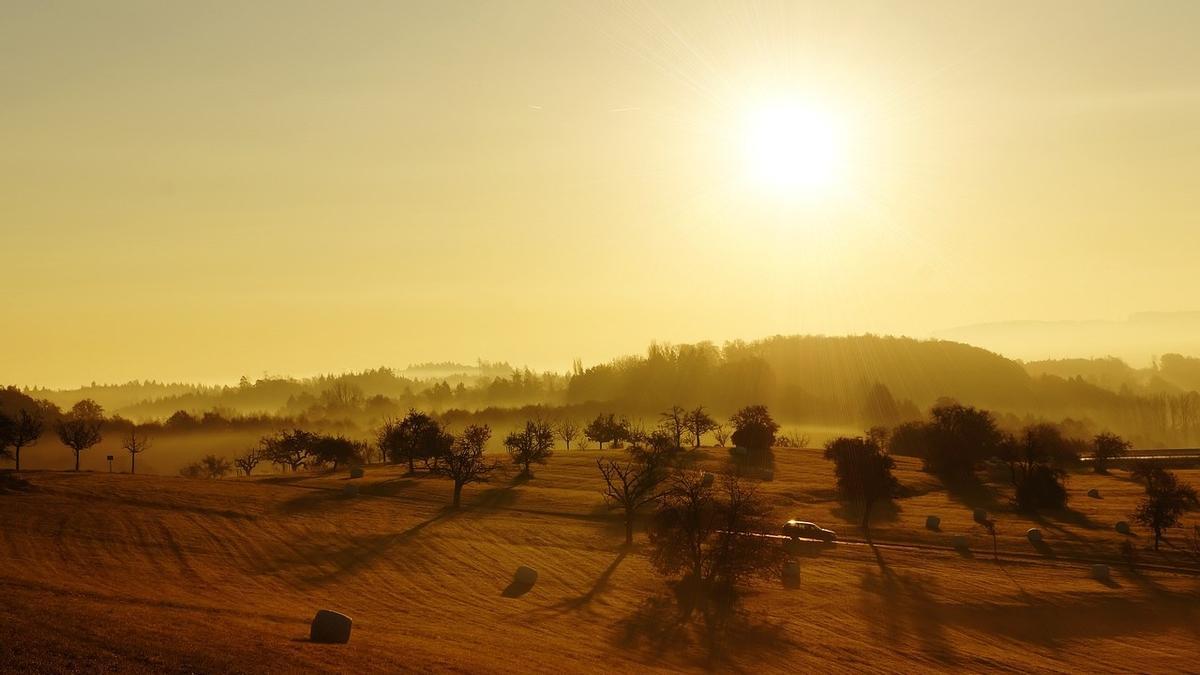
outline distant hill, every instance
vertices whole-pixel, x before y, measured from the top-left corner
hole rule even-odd
[[[1012,358],[1034,361],[1052,359],[1116,357],[1136,366],[1149,365],[1154,357],[1164,354],[1200,354],[1200,312],[1178,312],[1174,313],[1141,313],[1132,315],[1124,321],[1015,321],[977,324],[936,331],[933,337],[977,345]]]

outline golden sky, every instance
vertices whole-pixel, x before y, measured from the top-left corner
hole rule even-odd
[[[432,360],[500,359],[555,370],[641,350],[652,339],[678,342],[804,332],[888,332],[923,336],[949,326],[1009,319],[1112,319],[1138,312],[1200,308],[1200,2],[486,2],[17,2],[0,5],[0,246],[4,283],[0,328],[0,382],[53,385],[146,378],[213,382],[270,373],[295,375]],[[815,163],[815,185],[771,184],[747,147],[789,148],[790,131],[756,121],[776,110],[803,111],[800,135],[835,136],[830,160]]]

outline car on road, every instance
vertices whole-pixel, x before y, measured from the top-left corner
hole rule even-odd
[[[834,531],[820,527],[812,522],[796,520],[794,519],[786,522],[782,529],[783,535],[794,539],[811,539],[831,543],[837,541],[837,535]]]

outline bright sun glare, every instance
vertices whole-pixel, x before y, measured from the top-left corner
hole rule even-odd
[[[744,157],[748,179],[756,187],[790,197],[812,199],[826,196],[840,185],[845,169],[845,141],[843,126],[836,117],[827,111],[814,107],[796,104],[775,104],[754,109],[745,118],[742,141]]]

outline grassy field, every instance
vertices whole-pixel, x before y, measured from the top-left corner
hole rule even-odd
[[[621,526],[601,505],[595,459],[608,451],[561,451],[528,482],[503,475],[487,485],[467,487],[461,511],[445,510],[452,487],[443,479],[404,476],[401,468],[369,467],[365,478],[351,482],[343,472],[215,481],[99,473],[26,472],[0,489],[0,661],[13,671],[432,671],[498,672],[698,670],[909,671],[921,670],[1196,671],[1200,642],[1200,576],[1164,568],[1200,567],[1175,531],[1160,554],[1148,550],[1152,536],[1135,528],[1141,571],[1117,563],[1121,536],[1111,526],[1129,513],[1142,488],[1119,470],[1110,476],[1072,474],[1070,510],[1033,520],[1012,514],[1001,480],[951,493],[902,457],[898,474],[911,494],[874,520],[875,547],[849,542],[803,555],[801,588],[764,581],[752,588],[743,618],[715,636],[704,636],[699,625],[677,623],[665,583],[652,570],[642,550],[623,551]],[[774,480],[761,485],[781,518],[800,517],[833,527],[847,540],[861,539],[856,513],[835,500],[831,468],[817,450],[780,450]],[[344,611],[356,620],[348,646],[307,643],[308,622],[319,607]],[[999,524],[1000,562],[992,560],[990,539],[971,518],[974,506],[987,507]],[[541,575],[533,589],[517,598],[505,594],[517,565],[532,565]],[[1106,584],[1088,577],[1091,559],[1113,559],[1114,577]],[[1023,536],[1028,527],[1041,527],[1047,544],[1036,550]],[[700,452],[699,465],[718,466],[725,455],[715,450]],[[970,537],[969,553],[948,547],[956,533]],[[941,532],[925,530],[925,517],[941,516]],[[342,494],[349,482],[362,485],[356,498]],[[1180,471],[1183,478],[1200,485],[1200,471]]]

